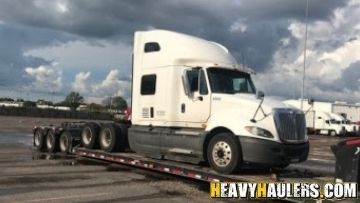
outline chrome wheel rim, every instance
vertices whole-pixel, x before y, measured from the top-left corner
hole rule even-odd
[[[50,133],[47,137],[47,146],[49,149],[52,148],[53,136],[52,137]]]
[[[35,135],[35,140],[34,138],[35,146],[39,146],[40,144],[40,132],[36,132]]]
[[[64,136],[62,136],[60,140],[60,148],[62,152],[65,152],[67,150],[68,142],[67,138]]]
[[[91,143],[92,137],[92,133],[90,128],[88,127],[84,128],[84,129],[82,133],[82,139],[85,145],[89,145]]]
[[[101,140],[102,146],[104,146],[106,148],[110,146],[112,140],[111,131],[108,129],[104,129],[102,132]]]
[[[229,144],[223,141],[218,141],[214,146],[212,150],[212,156],[215,164],[220,167],[226,167],[231,162],[232,154],[231,148]]]

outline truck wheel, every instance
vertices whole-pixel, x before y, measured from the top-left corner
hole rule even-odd
[[[85,148],[92,149],[98,148],[98,137],[100,129],[100,128],[99,124],[95,123],[87,123],[83,128],[81,134],[81,143]]]
[[[33,136],[34,141],[34,145],[36,149],[36,150],[41,151],[43,151],[45,148],[44,138],[45,136],[43,135],[43,131],[41,129],[37,129],[34,133],[34,138]]]
[[[336,131],[332,130],[329,132],[329,134],[330,136],[335,137],[337,135]]]
[[[56,133],[55,130],[51,129],[50,129],[47,134],[46,137],[46,148],[48,152],[53,153],[58,152],[59,150],[59,137]]]
[[[120,126],[122,125],[114,124],[105,124],[102,128],[100,132],[99,141],[101,149],[107,152],[124,151],[126,147],[126,131]]]
[[[225,174],[229,174],[233,173],[237,171],[241,165],[242,161],[242,157],[241,148],[239,142],[233,134],[229,133],[219,133],[212,138],[209,143],[207,151],[207,157],[209,161],[210,166],[217,172]]]
[[[59,140],[60,150],[61,152],[66,154],[70,152],[71,148],[71,141],[72,137],[70,133],[66,131],[64,131],[60,136]]]

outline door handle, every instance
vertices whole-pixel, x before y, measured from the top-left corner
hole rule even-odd
[[[181,113],[185,113],[186,110],[185,105],[183,102],[181,105]]]

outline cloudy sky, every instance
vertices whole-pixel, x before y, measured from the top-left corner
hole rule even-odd
[[[0,96],[35,97],[42,96],[60,99],[71,90],[78,91],[91,101],[97,101],[104,96],[121,95],[129,99],[130,91],[132,39],[133,32],[137,30],[166,29],[182,32],[218,42],[226,46],[234,55],[239,63],[245,64],[256,70],[257,74],[254,78],[259,89],[264,90],[267,95],[295,98],[300,97],[304,41],[306,0],[135,0],[0,0]],[[342,100],[350,102],[360,102],[360,0],[309,0],[309,13],[306,82],[306,95],[320,100]]]

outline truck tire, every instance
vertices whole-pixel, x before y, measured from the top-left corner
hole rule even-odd
[[[54,153],[59,151],[59,137],[55,130],[53,129],[49,129],[51,130],[48,130],[46,137],[46,148],[49,153]]]
[[[64,131],[60,136],[59,140],[60,152],[67,154],[70,153],[72,142],[72,137],[71,133],[67,132],[69,131]]]
[[[242,154],[240,144],[234,135],[230,133],[219,133],[212,138],[209,143],[207,150],[207,156],[210,166],[217,172],[224,174],[230,174],[236,172],[240,167],[242,163]]]
[[[329,131],[329,136],[336,137],[334,136],[338,136],[337,135],[336,131],[332,130]]]
[[[40,129],[36,129],[34,132],[33,143],[34,143],[34,147],[35,147],[37,151],[44,151],[45,147],[45,136],[43,132],[44,131]]]
[[[82,130],[81,135],[81,142],[82,146],[88,149],[97,149],[99,145],[98,144],[98,138],[100,129],[100,125],[96,123],[91,122],[86,124],[85,124]]]
[[[119,124],[109,123],[102,126],[99,137],[100,148],[105,151],[108,152],[124,151],[127,147],[126,143],[127,139],[127,130],[123,128],[121,124]]]

